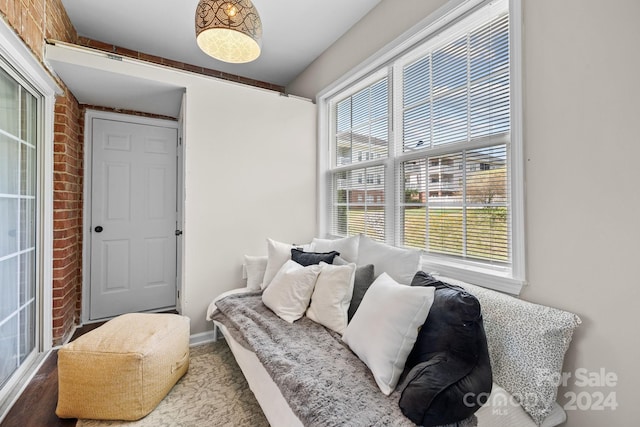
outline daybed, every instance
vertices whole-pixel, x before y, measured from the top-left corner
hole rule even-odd
[[[299,320],[273,310],[266,287],[290,261],[292,246],[268,239],[268,257],[245,257],[247,288],[232,290],[217,297],[210,305],[207,317],[224,336],[270,424],[274,426],[349,425],[355,426],[414,425],[399,409],[400,388],[384,393],[378,378],[342,339],[346,331],[336,332],[335,327],[307,310]],[[575,314],[527,302],[494,291],[435,275],[440,280],[462,287],[477,298],[480,303],[493,375],[493,387],[489,396],[464,395],[470,402],[481,397],[484,404],[475,414],[479,426],[496,427],[556,426],[566,421],[566,414],[556,402],[557,384],[554,379],[560,378],[563,360],[574,330],[581,321]],[[409,285],[411,276],[420,268],[420,253],[391,247],[362,236],[336,240],[314,239],[304,250],[317,253],[340,252],[340,259],[351,261],[361,267],[375,265],[376,281],[391,277],[400,284]],[[349,298],[363,300],[364,290],[353,289],[353,281]],[[382,319],[389,314],[390,307],[381,305],[378,314]],[[471,417],[458,425],[475,425],[476,419]]]

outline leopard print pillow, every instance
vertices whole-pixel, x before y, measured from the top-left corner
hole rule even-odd
[[[550,413],[557,398],[558,383],[556,379],[560,378],[565,353],[571,341],[574,329],[582,322],[577,315],[557,309],[524,301],[508,295],[445,277],[435,276],[439,280],[464,287],[480,301],[493,373],[494,381],[508,391],[539,426]]]

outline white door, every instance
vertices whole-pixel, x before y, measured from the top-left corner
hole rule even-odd
[[[90,305],[90,319],[101,319],[129,312],[145,311],[176,307],[176,158],[177,129],[94,118],[92,122],[91,264]]]

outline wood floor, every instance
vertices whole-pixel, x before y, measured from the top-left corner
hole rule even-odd
[[[58,390],[57,350],[53,350],[49,355],[27,387],[1,423],[0,427],[75,427],[76,419],[61,419],[56,416],[55,409],[57,404]],[[103,323],[95,323],[86,325],[77,329],[71,340],[100,326]]]

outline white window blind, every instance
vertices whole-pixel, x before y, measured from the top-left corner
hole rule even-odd
[[[345,236],[364,233],[377,240],[385,240],[385,169],[383,163],[388,158],[389,148],[389,95],[388,78],[384,77],[370,84],[338,102],[334,104],[335,127],[334,160],[330,191],[333,197],[332,204],[332,234]]]
[[[403,76],[403,151],[426,148],[449,143],[462,142],[510,131],[509,48],[508,18],[506,14],[472,31],[461,35],[455,40],[428,53],[420,59],[404,67]]]
[[[389,138],[388,117],[389,110],[388,101],[388,78],[376,82],[339,102],[335,106],[336,127],[335,132],[335,166],[342,166],[369,160],[386,158],[388,153]]]
[[[505,144],[478,149],[461,151],[435,156],[430,156],[403,162],[401,169],[404,199],[398,204],[399,210],[398,216],[402,222],[402,246],[420,248],[430,253],[470,259],[499,264],[509,263],[510,257],[510,230],[509,189],[507,177],[507,160]]]
[[[390,244],[424,250],[424,265],[447,273],[460,272],[460,278],[468,278],[469,270],[485,276],[484,283],[491,283],[491,277],[514,278],[514,224],[513,191],[521,191],[520,180],[514,188],[513,169],[513,146],[512,52],[508,1],[487,2],[468,8],[406,50],[401,51],[379,68],[328,95],[320,101],[328,103],[328,118],[331,161],[326,164],[328,183],[327,234],[345,236],[363,233]],[[522,243],[518,240],[518,272],[522,272]],[[521,153],[520,136],[515,152]],[[518,225],[523,222],[518,208]]]
[[[419,59],[403,67],[403,151],[410,160],[402,161],[399,179],[403,187],[403,194],[396,206],[399,208],[396,216],[401,222],[399,243],[403,246],[420,248],[429,253],[474,260],[499,265],[510,265],[510,221],[507,148],[509,142],[510,120],[509,47],[508,15],[504,14],[467,32],[460,34],[451,41],[441,46],[436,46]],[[416,152],[423,152],[425,156],[416,158]],[[505,142],[495,146],[496,140]]]
[[[384,166],[380,165],[370,167],[353,169],[337,172],[333,176],[333,187],[332,192],[334,196],[333,207],[333,218],[334,234],[345,236],[364,234],[381,241],[385,241],[385,193]]]

